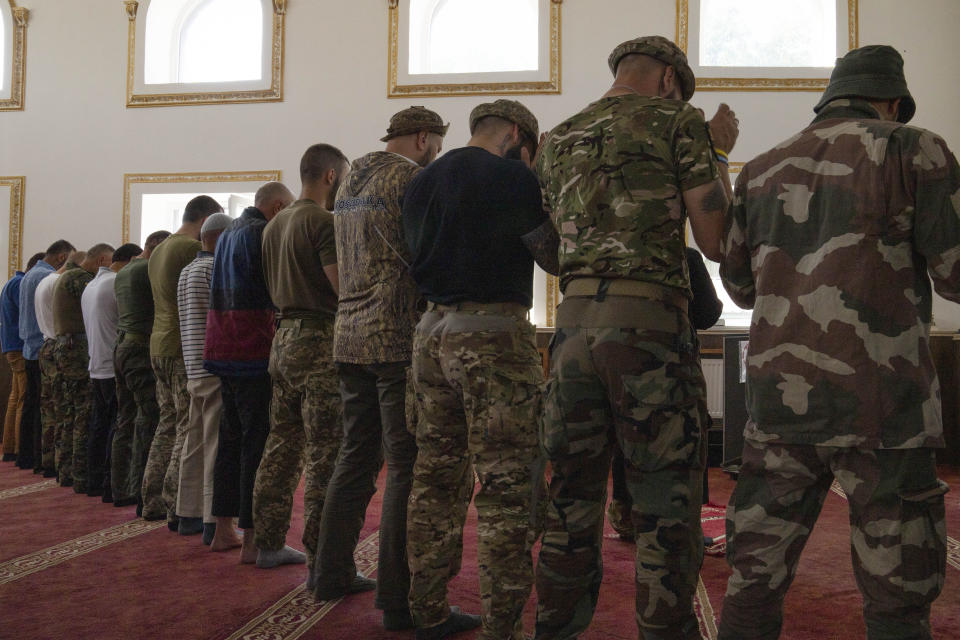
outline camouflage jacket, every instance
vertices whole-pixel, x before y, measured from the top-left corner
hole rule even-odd
[[[334,214],[340,290],[335,325],[333,356],[336,361],[359,364],[406,361],[411,359],[413,331],[419,317],[417,309],[419,294],[408,268],[410,258],[401,223],[401,200],[407,184],[421,168],[408,159],[395,153],[381,151],[368,154],[354,161],[350,172],[338,192]]]
[[[561,237],[559,253],[561,288],[577,276],[637,279],[682,289],[689,295],[689,276],[684,252],[686,214],[681,193],[716,179],[718,174],[705,121],[696,109],[680,101],[631,94],[600,99],[550,131],[535,166],[543,192],[544,206],[548,208]]]
[[[746,164],[737,179],[731,215],[728,219],[721,270],[724,286],[738,305],[754,309],[747,360],[747,437],[761,441],[875,449],[943,446],[939,386],[929,348],[932,296],[929,274],[939,294],[960,302],[960,167],[942,139],[928,131],[882,120],[867,102],[843,99],[829,104],[807,129]]]

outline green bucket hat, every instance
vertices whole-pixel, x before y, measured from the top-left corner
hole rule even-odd
[[[477,124],[483,117],[494,116],[507,120],[516,124],[524,135],[536,145],[538,141],[539,130],[537,118],[524,105],[517,101],[506,99],[499,99],[491,103],[484,103],[477,106],[473,109],[469,117],[470,133],[474,133]]]
[[[608,59],[608,64],[612,73],[616,76],[618,64],[623,57],[630,54],[641,54],[649,56],[673,67],[680,83],[683,101],[688,101],[694,93],[696,84],[694,74],[689,65],[685,53],[674,43],[663,36],[646,36],[623,42],[612,51]]]
[[[908,123],[915,113],[916,104],[908,89],[903,70],[903,59],[897,50],[887,45],[868,45],[851,51],[837,60],[828,85],[819,102],[814,108],[815,113],[819,113],[828,103],[835,99],[858,97],[883,100],[901,99],[897,119],[901,123]]]

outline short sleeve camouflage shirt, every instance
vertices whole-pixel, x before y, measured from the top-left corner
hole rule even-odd
[[[831,102],[808,128],[746,164],[738,177],[724,242],[720,276],[735,303],[753,310],[747,364],[748,437],[759,441],[875,449],[943,446],[939,385],[929,346],[932,301],[931,282],[941,296],[960,302],[960,166],[942,139],[929,131],[877,119],[877,112],[866,102],[844,99]]]
[[[699,111],[682,101],[629,94],[599,99],[552,130],[541,151],[536,168],[544,194],[543,198],[562,239],[559,252],[561,287],[575,277],[601,277],[635,279],[682,289],[689,295],[689,277],[684,254],[686,213],[681,193],[719,178],[706,123]]]

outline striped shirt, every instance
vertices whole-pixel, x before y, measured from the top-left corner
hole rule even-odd
[[[211,276],[213,271],[214,257],[210,252],[200,251],[195,259],[181,270],[177,288],[177,302],[184,363],[188,380],[212,376],[203,366],[203,356],[207,314],[209,306]]]

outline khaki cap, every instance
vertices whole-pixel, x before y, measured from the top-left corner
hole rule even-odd
[[[474,133],[477,124],[483,117],[494,116],[507,120],[516,124],[522,133],[536,145],[538,141],[539,128],[537,118],[523,105],[519,101],[504,99],[499,99],[494,102],[481,104],[474,108],[470,115],[470,134]]]
[[[696,84],[693,72],[689,65],[685,53],[674,43],[663,36],[645,36],[624,42],[617,46],[611,53],[608,59],[608,64],[612,73],[616,76],[617,66],[623,57],[630,54],[641,54],[649,56],[673,67],[680,83],[683,101],[688,101],[694,93]]]
[[[394,114],[391,118],[387,133],[380,141],[386,142],[397,137],[425,131],[445,136],[450,123],[444,124],[440,115],[422,106],[413,106]]]

